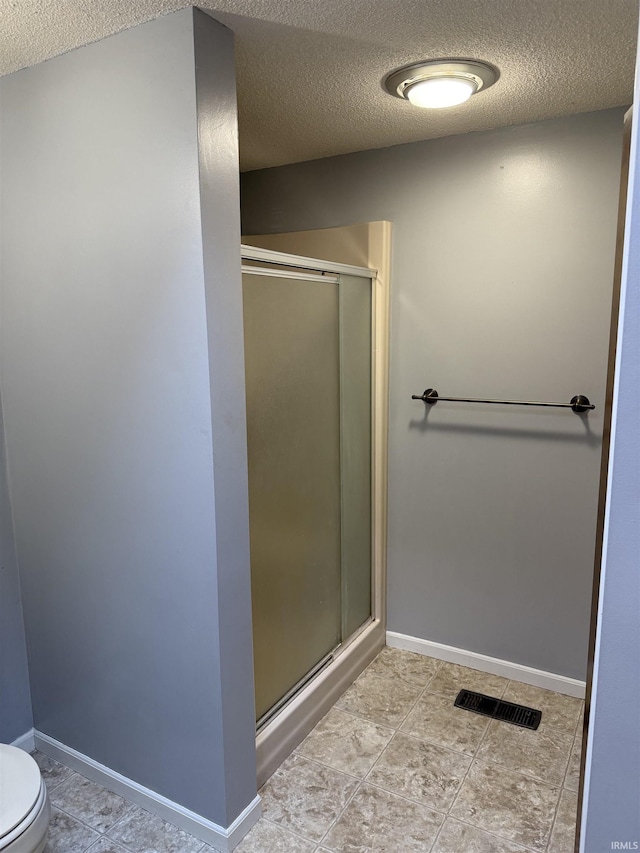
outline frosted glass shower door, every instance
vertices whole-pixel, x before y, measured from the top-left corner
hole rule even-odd
[[[256,706],[259,721],[341,642],[341,530],[340,361],[339,292],[335,279],[298,278],[243,272],[252,587]]]

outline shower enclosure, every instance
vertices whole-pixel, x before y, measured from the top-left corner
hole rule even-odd
[[[333,668],[359,635],[375,625],[378,646],[382,644],[380,621],[374,611],[374,543],[372,490],[374,366],[372,359],[375,309],[374,271],[243,246],[243,285],[255,684],[257,731],[278,730],[277,721],[290,705],[315,691],[314,706],[323,705],[313,685],[321,674]]]

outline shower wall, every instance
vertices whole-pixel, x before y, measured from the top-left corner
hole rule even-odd
[[[243,233],[262,234],[323,228],[383,219],[392,220],[388,595],[389,630],[578,679],[585,678],[618,195],[623,111],[619,109],[246,173],[242,182]],[[438,404],[425,418],[424,404],[410,399],[428,386],[448,395],[568,401],[575,393],[588,394],[598,408],[585,419],[566,411]]]

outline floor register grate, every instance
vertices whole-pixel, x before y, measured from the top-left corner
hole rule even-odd
[[[541,711],[464,689],[459,692],[454,704],[456,707],[474,712],[494,719],[511,723],[524,728],[537,730],[541,720]]]

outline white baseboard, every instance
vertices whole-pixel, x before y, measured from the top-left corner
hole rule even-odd
[[[34,729],[33,728],[13,741],[10,745],[21,749],[30,753],[36,748],[35,745]]]
[[[211,845],[222,853],[231,853],[241,840],[261,816],[261,803],[258,795],[228,828],[223,827],[116,772],[39,731],[34,730],[35,747],[50,757],[97,783]]]
[[[474,669],[505,677],[511,680],[543,688],[578,698],[585,698],[585,682],[511,662],[498,659],[489,656],[394,632],[386,631],[387,646],[417,653],[452,663],[459,664]]]

